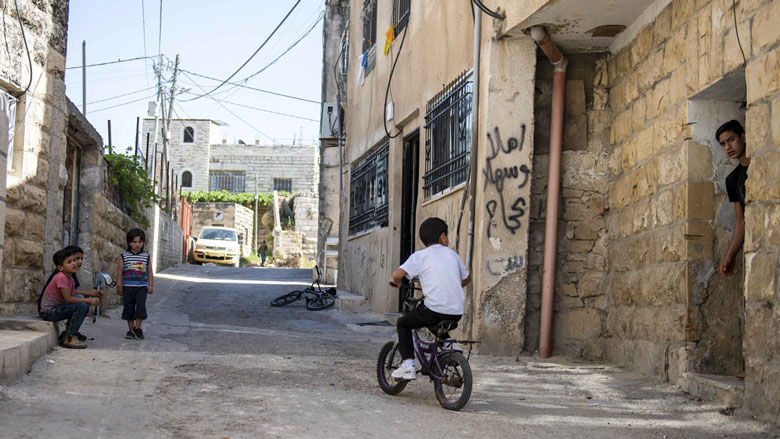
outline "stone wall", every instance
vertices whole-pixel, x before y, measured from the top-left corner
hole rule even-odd
[[[304,256],[310,261],[316,261],[319,220],[319,205],[317,197],[295,196],[294,201],[295,230],[302,238],[302,251]]]
[[[274,188],[274,178],[292,179],[292,192],[316,193],[319,181],[318,150],[315,146],[301,146],[279,145],[274,146],[258,145],[212,145],[211,150],[209,170],[245,171],[247,192],[255,191],[255,179],[257,179],[257,192],[272,192]]]
[[[0,270],[0,314],[12,314],[24,307],[37,297],[45,271],[51,268],[50,258],[61,240],[62,197],[66,176],[64,168],[65,156],[65,122],[67,112],[64,83],[68,1],[44,2],[20,0],[18,4],[32,63],[32,71],[27,67],[27,55],[14,4],[6,4],[2,13],[6,29],[4,50],[0,51],[0,87],[20,98],[16,108],[15,135],[12,148],[0,155],[0,227],[5,231],[2,246],[2,266]]]

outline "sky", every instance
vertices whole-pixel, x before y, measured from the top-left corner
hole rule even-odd
[[[304,145],[318,141],[319,129],[322,61],[322,21],[317,21],[324,9],[323,0],[302,0],[268,42],[230,81],[259,89],[303,99],[294,99],[226,84],[207,96],[197,97],[213,89],[235,72],[262,44],[298,0],[70,0],[65,84],[67,97],[82,111],[82,41],[86,41],[86,117],[108,144],[108,120],[111,120],[111,143],[120,150],[135,144],[136,117],[147,117],[149,102],[155,100],[157,82],[154,69],[160,47],[165,75],[170,80],[174,58],[179,54],[182,72],[177,76],[176,89],[184,92],[175,96],[173,118],[214,119],[225,123],[221,135],[229,144],[242,140],[247,143],[284,144],[303,138]],[[260,70],[285,51],[316,23],[310,33],[277,62],[244,83],[244,79]],[[89,67],[94,64],[144,57],[153,58]],[[292,115],[288,117],[254,108]]]

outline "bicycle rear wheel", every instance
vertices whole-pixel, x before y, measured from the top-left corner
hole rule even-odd
[[[306,300],[306,308],[311,311],[323,310],[329,308],[335,304],[335,297],[331,296],[321,295],[317,295],[315,298]]]
[[[445,352],[439,356],[439,363],[442,369],[442,378],[434,381],[434,388],[437,399],[442,407],[449,410],[460,410],[468,403],[472,389],[472,373],[467,359],[459,352]]]
[[[402,363],[402,359],[396,343],[391,341],[385,344],[380,351],[377,361],[377,377],[380,388],[386,393],[391,395],[395,395],[401,392],[406,386],[408,381],[397,380],[391,376],[392,371],[399,367]]]
[[[296,301],[299,300],[302,293],[301,291],[295,291],[285,294],[274,299],[270,303],[272,307],[281,307]]]

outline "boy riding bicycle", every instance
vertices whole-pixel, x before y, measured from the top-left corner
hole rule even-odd
[[[426,248],[415,252],[397,269],[392,273],[391,286],[398,288],[403,277],[410,279],[418,277],[425,297],[424,301],[397,321],[399,351],[403,360],[401,366],[392,372],[392,378],[410,380],[416,379],[417,374],[415,368],[412,335],[412,329],[434,326],[444,320],[459,321],[464,311],[464,296],[463,289],[471,280],[470,274],[457,253],[447,247],[449,243],[447,224],[439,218],[433,217],[425,220],[421,225],[419,231],[420,238]]]

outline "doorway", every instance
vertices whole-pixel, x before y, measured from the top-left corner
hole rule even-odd
[[[67,183],[64,189],[63,198],[62,223],[63,235],[63,246],[78,245],[78,237],[79,231],[78,227],[79,217],[79,202],[81,159],[81,150],[80,146],[68,138],[67,145],[65,166],[67,171]]]
[[[416,213],[419,173],[419,147],[420,143],[419,138],[420,132],[416,129],[414,132],[403,139],[402,178],[401,225],[400,259],[399,263],[403,263],[414,252],[416,237]],[[399,294],[398,310],[401,312],[404,298]]]

